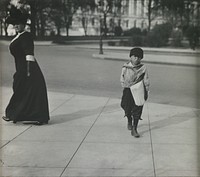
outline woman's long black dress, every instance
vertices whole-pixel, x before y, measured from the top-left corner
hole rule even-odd
[[[26,55],[34,55],[34,45],[32,35],[28,32],[24,32],[13,40],[10,45],[10,52],[14,57],[15,61],[16,71],[13,77],[14,81],[13,82],[13,94],[8,105],[6,109],[6,117],[7,117],[14,122],[21,121],[37,121],[41,123],[48,123],[49,119],[49,109],[48,104],[47,91],[45,82],[44,77],[38,64],[37,61],[30,61],[30,76],[27,76],[27,66]]]

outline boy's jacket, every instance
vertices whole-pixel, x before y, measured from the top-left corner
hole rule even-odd
[[[140,64],[133,66],[131,62],[130,62],[123,64],[120,80],[122,87],[126,88],[130,88],[133,85],[137,83],[143,79],[144,81],[144,85],[146,89],[146,91],[149,91],[149,87],[150,83],[149,84],[149,79],[147,71],[146,66],[140,63]]]

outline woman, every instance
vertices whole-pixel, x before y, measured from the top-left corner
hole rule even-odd
[[[49,120],[49,112],[46,86],[44,78],[39,66],[34,56],[34,45],[32,36],[29,32],[25,31],[25,28],[28,17],[28,15],[23,13],[18,9],[12,8],[10,12],[10,16],[6,20],[7,23],[13,25],[17,33],[17,35],[11,42],[9,49],[15,60],[16,71],[13,77],[14,81],[13,82],[13,94],[7,107],[5,113],[7,114],[2,118],[6,121],[13,121],[13,123],[20,121],[30,121],[37,125],[47,124]]]

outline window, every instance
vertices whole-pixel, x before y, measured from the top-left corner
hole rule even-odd
[[[136,29],[137,25],[137,20],[134,20],[134,26]]]
[[[144,0],[141,0],[141,16],[144,17]]]
[[[118,22],[118,26],[121,26],[121,19],[119,19]]]
[[[125,0],[123,1],[122,2],[122,14],[126,15],[127,14],[129,13],[129,0]]]
[[[114,26],[114,20],[112,19],[110,19],[109,26],[112,27]]]
[[[126,20],[126,28],[128,28],[129,24],[129,20]]]
[[[96,25],[95,24],[95,18],[92,18],[91,21],[92,26]]]
[[[134,15],[137,15],[137,0],[134,0]]]

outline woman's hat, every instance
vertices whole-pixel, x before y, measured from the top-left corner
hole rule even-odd
[[[131,57],[133,55],[142,59],[143,57],[143,50],[141,48],[137,47],[134,48],[130,50],[130,54],[129,57]]]
[[[24,13],[19,9],[15,8],[17,7],[11,6],[10,13],[6,19],[5,21],[6,23],[15,25],[16,24],[26,24],[29,17],[29,14],[28,13]]]

